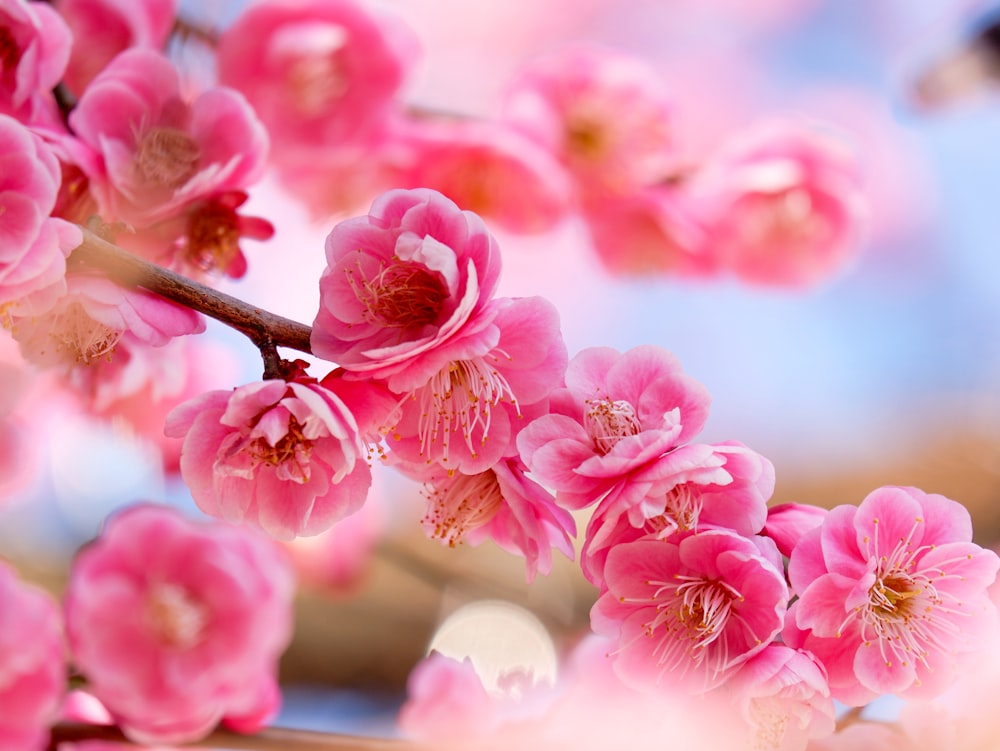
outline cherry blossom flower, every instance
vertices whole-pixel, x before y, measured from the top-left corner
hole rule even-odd
[[[277,539],[290,540],[297,536],[319,534],[362,506],[372,481],[355,418],[339,396],[312,381],[272,379],[241,386],[231,391],[210,391],[181,405],[168,415],[165,431],[169,437],[184,437],[181,459],[181,473],[199,507],[207,513],[234,523],[246,523],[258,526]]]
[[[418,44],[412,31],[393,16],[378,13],[367,4],[350,0],[330,0],[326,2],[263,0],[248,7],[220,36],[217,46],[219,81],[244,93],[274,138],[273,156],[277,161],[307,159],[315,151],[366,141],[396,107],[395,98],[418,53]]]
[[[792,551],[787,573],[797,595],[782,637],[789,646],[811,650],[826,666],[833,697],[848,705],[861,705],[881,694],[893,693],[905,697],[928,698],[939,694],[953,681],[961,656],[980,647],[988,631],[996,628],[996,610],[987,593],[1000,565],[997,555],[972,543],[970,514],[957,502],[913,488],[887,487],[874,490],[857,507],[846,505],[833,508],[819,526],[806,533]]]
[[[343,221],[334,228],[326,240],[327,266],[320,280],[320,308],[313,325],[312,348],[315,355],[337,363],[351,373],[384,380],[392,391],[403,394],[424,385],[449,362],[485,355],[496,342],[500,334],[486,308],[496,288],[501,268],[497,244],[479,217],[459,209],[453,202],[433,190],[391,190],[375,200],[368,215]]]
[[[0,114],[0,309],[14,307],[26,313],[36,314],[45,310],[64,290],[65,260],[71,250],[82,242],[82,235],[79,229],[60,219],[51,218],[60,185],[60,168],[56,157],[41,139],[11,117]],[[0,26],[0,49],[2,49],[2,34],[10,32]]]
[[[739,707],[747,725],[753,748],[762,751],[804,751],[811,739],[822,738],[832,734],[835,726],[834,707],[823,668],[810,653],[792,649],[781,644],[773,643],[741,665],[723,687]]]
[[[67,293],[59,299],[53,308],[38,316],[12,315],[11,331],[26,359],[40,366],[57,368],[68,374],[79,367],[113,359],[116,348],[124,336],[148,346],[163,346],[176,336],[199,333],[206,327],[203,318],[193,311],[141,290],[124,289],[103,277],[85,274],[72,274],[66,277]]]
[[[610,194],[627,194],[640,187],[659,182],[669,175],[676,162],[671,124],[671,105],[660,77],[642,61],[625,53],[598,46],[577,45],[570,46],[530,63],[512,83],[506,95],[503,119],[531,136],[557,156],[578,180],[581,194],[592,197]]]
[[[729,143],[689,184],[692,195],[696,196],[711,234],[712,252],[723,266],[748,282],[801,287],[817,283],[837,272],[856,256],[861,244],[861,229],[865,212],[858,166],[847,146],[815,127],[782,122],[764,124]]]
[[[489,121],[460,120],[409,119],[398,127],[394,136],[405,150],[407,166],[398,180],[403,187],[428,187],[439,191],[459,205],[478,214],[495,226],[515,232],[539,232],[548,230],[567,216],[572,200],[572,186],[567,173],[551,153],[509,126]]]
[[[220,86],[204,91],[189,103],[183,98],[178,71],[163,54],[144,48],[130,48],[113,59],[85,90],[70,116],[70,125],[82,142],[102,156],[101,173],[92,176],[91,189],[109,193],[98,197],[98,202],[109,215],[105,220],[122,220],[140,230],[177,213],[188,203],[230,190],[241,190],[260,177],[265,164],[269,136],[242,95]]]
[[[57,719],[66,685],[67,670],[60,612],[55,602],[43,591],[20,581],[11,567],[0,560],[0,748],[16,751],[40,751],[48,746],[49,728]]]
[[[613,657],[616,671],[626,683],[647,688],[662,683],[680,685],[697,694],[718,686],[736,667],[764,649],[780,633],[789,594],[782,574],[773,561],[778,551],[766,551],[766,538],[749,539],[728,530],[708,530],[665,540],[644,539],[617,545],[610,550],[604,572],[607,589],[591,610],[592,628],[599,634],[615,639],[619,645]]]
[[[596,586],[603,587],[603,568],[609,551],[617,544],[643,538],[664,539],[676,534],[711,528],[730,529],[748,538],[762,531],[767,513],[766,504],[774,489],[774,467],[768,460],[736,441],[712,445],[694,444],[678,447],[633,473],[602,500],[591,516],[581,554],[581,565],[588,580]]]
[[[100,537],[79,553],[71,569],[65,604],[68,635],[75,662],[93,692],[132,741],[139,743],[184,743],[202,738],[221,720],[245,733],[259,728],[276,712],[280,698],[275,680],[277,660],[290,638],[293,583],[290,568],[279,547],[246,529],[218,523],[194,523],[170,508],[140,503],[110,517]]]
[[[60,81],[66,68],[72,40],[70,31],[61,17],[45,3],[22,0],[0,0],[0,113],[12,116],[24,123],[52,125],[58,122],[58,115],[51,92]]]
[[[86,42],[73,45],[63,82],[78,96],[100,71],[118,54],[131,47],[164,48],[175,20],[179,0],[55,0],[55,7],[72,32],[74,38]]]
[[[438,463],[445,468],[475,474],[493,466],[501,457],[515,453],[513,442],[530,408],[546,399],[554,384],[560,382],[569,358],[560,331],[558,313],[552,304],[540,297],[514,298],[497,298],[485,309],[500,337],[481,355],[471,351],[459,359],[445,361],[426,384],[410,392],[401,400],[399,420],[391,432],[390,449],[400,460],[413,463]]]
[[[554,390],[550,397],[551,414],[539,417],[518,434],[517,443],[521,456],[540,482],[557,490],[557,500],[568,509],[583,508],[599,501],[617,482],[698,434],[707,416],[710,397],[702,385],[682,372],[680,363],[672,354],[658,347],[646,345],[621,353],[613,349],[597,347],[583,350],[568,363],[564,388]]]
[[[551,573],[553,548],[572,560],[573,550],[571,539],[575,534],[575,522],[570,514],[556,505],[550,492],[528,477],[524,465],[516,457],[501,460],[488,469],[476,474],[450,472],[437,468],[424,474],[427,509],[421,523],[428,536],[452,547],[462,542],[475,546],[490,538],[506,551],[525,557],[527,579],[530,584],[538,572]]]

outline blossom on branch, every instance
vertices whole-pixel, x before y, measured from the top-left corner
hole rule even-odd
[[[87,681],[90,691],[101,701],[124,732],[136,743],[184,743],[204,737],[221,721],[243,733],[258,730],[276,713],[280,700],[276,680],[277,660],[290,639],[293,581],[289,565],[279,546],[247,530],[218,523],[194,523],[168,507],[143,504],[120,511],[109,519],[100,537],[79,553],[71,569],[65,604],[67,629],[74,662]]]
[[[226,391],[209,391],[177,407],[167,418],[166,436],[184,439],[181,456],[181,472],[198,506],[207,513],[234,523],[247,523],[259,527],[275,538],[284,540],[319,534],[362,506],[372,483],[356,419],[342,399],[333,392],[309,380],[268,379]]]

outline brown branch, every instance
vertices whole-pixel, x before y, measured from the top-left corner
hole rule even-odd
[[[400,751],[419,749],[417,745],[405,741],[271,727],[247,736],[223,729],[217,729],[203,739],[186,745],[192,748],[215,748],[242,749],[249,751],[288,751],[322,749],[333,751]],[[50,749],[57,749],[60,743],[90,740],[131,744],[129,740],[118,728],[111,726],[62,722],[53,727],[51,731]]]
[[[243,333],[260,349],[266,360],[276,347],[285,347],[311,354],[309,326],[276,315],[140,258],[103,239],[89,230],[82,228],[84,240],[70,255],[70,261],[99,271],[118,284],[132,288],[141,288],[213,318]]]

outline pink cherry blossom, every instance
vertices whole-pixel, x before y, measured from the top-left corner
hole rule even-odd
[[[711,528],[729,529],[748,537],[759,533],[763,527],[767,511],[766,504],[774,488],[774,467],[768,460],[736,441],[714,445],[694,444],[678,447],[633,473],[600,502],[591,517],[581,555],[581,564],[585,575],[594,586],[603,587],[603,570],[609,550],[621,543],[644,538],[665,539],[675,534]]]
[[[313,325],[312,348],[315,355],[337,363],[351,373],[384,379],[391,390],[402,394],[424,385],[448,362],[486,354],[500,335],[492,319],[494,309],[485,310],[498,284],[501,264],[498,246],[478,215],[460,210],[453,202],[433,190],[391,190],[375,200],[368,215],[343,221],[334,228],[326,240],[327,266],[320,280],[320,308]]]
[[[572,186],[567,173],[551,153],[509,126],[485,120],[448,120],[413,119],[404,121],[395,137],[407,151],[407,167],[399,182],[406,187],[428,187],[439,191],[459,205],[484,217],[491,225],[517,232],[537,232],[549,230],[566,216],[572,201]]]
[[[393,454],[404,461],[414,463],[438,463],[445,468],[475,474],[491,467],[502,457],[515,453],[513,442],[517,432],[526,422],[527,409],[547,398],[554,385],[560,382],[566,367],[568,356],[561,334],[558,313],[552,304],[540,297],[494,299],[484,310],[500,336],[481,355],[473,350],[459,359],[443,361],[426,384],[410,392],[400,403],[400,416],[391,433],[390,447]],[[424,361],[434,362],[432,352]]]
[[[73,46],[64,80],[71,91],[79,95],[96,75],[119,53],[133,46],[160,49],[164,48],[174,22],[179,0],[56,0],[54,6],[68,25],[78,43]]]
[[[569,559],[573,557],[572,537],[575,533],[575,522],[570,514],[556,505],[550,492],[528,477],[524,465],[516,458],[508,458],[477,474],[466,474],[438,469],[425,473],[425,493],[427,500],[427,511],[421,522],[428,536],[452,547],[462,542],[475,546],[490,538],[506,551],[525,557],[527,577],[529,584],[538,572],[551,573],[553,549],[558,550]]]
[[[806,286],[825,280],[854,259],[860,248],[864,209],[858,165],[848,147],[820,129],[791,122],[766,123],[734,139],[691,181],[690,188],[701,204],[706,223],[710,226],[712,250],[721,265],[748,282],[789,286]]]
[[[51,92],[62,78],[70,54],[71,34],[62,18],[47,3],[22,0],[0,0],[0,114],[10,115],[25,123],[50,125],[59,121]]]
[[[244,93],[272,135],[274,146],[273,157],[278,161],[308,159],[312,152],[367,141],[397,106],[395,98],[419,51],[415,35],[395,17],[377,12],[369,4],[349,0],[307,1],[263,0],[248,7],[220,36],[217,49],[219,81]]]
[[[805,751],[810,739],[827,737],[835,730],[834,705],[823,668],[810,653],[792,649],[780,644],[772,643],[741,666],[725,684],[724,689],[741,709],[741,713],[747,724],[748,735],[753,738],[753,748],[771,751]]]
[[[644,539],[617,545],[609,552],[604,572],[608,590],[598,599],[591,612],[591,625],[597,633],[617,640],[618,647],[613,657],[616,671],[626,683],[644,688],[659,684],[682,685],[694,693],[710,690],[725,680],[736,667],[764,649],[779,634],[784,618],[788,596],[783,574],[759,546],[760,540],[752,540],[728,530],[708,530],[666,540]]]
[[[48,594],[19,580],[11,567],[0,560],[0,748],[16,751],[40,751],[48,746],[49,727],[57,720],[67,680],[66,658],[59,609]]]
[[[366,463],[356,420],[339,396],[312,381],[272,379],[241,386],[231,391],[210,391],[179,406],[168,416],[165,431],[169,437],[184,437],[181,459],[181,473],[199,507],[207,513],[234,523],[249,523],[282,540],[318,534],[361,507],[371,484],[370,466]]]
[[[826,666],[833,697],[846,704],[861,705],[882,694],[894,693],[904,697],[927,698],[941,693],[954,679],[961,656],[979,648],[990,629],[996,629],[996,610],[987,593],[1000,565],[997,555],[971,542],[971,522],[967,510],[955,501],[914,488],[886,487],[871,492],[858,507],[846,505],[833,508],[820,525],[807,533],[792,551],[788,571],[792,587],[798,595],[782,637],[789,646],[811,650]]]
[[[203,92],[190,102],[184,100],[178,71],[164,54],[143,48],[130,48],[113,59],[86,89],[70,116],[70,125],[82,142],[102,155],[101,173],[91,176],[91,190],[99,190],[107,186],[107,195],[98,196],[100,206],[111,215],[106,220],[123,220],[140,230],[177,213],[188,203],[230,190],[241,190],[259,178],[265,164],[269,136],[243,97],[233,90],[218,86]]]
[[[99,361],[113,359],[117,344],[126,336],[135,342],[153,346],[163,346],[174,337],[202,332],[205,326],[203,318],[191,310],[144,291],[119,287],[104,277],[85,274],[72,274],[66,277],[67,292],[52,309],[39,316],[12,316],[11,331],[26,359],[40,366],[57,368],[67,373]]]
[[[221,721],[237,724],[243,732],[259,728],[276,712],[280,698],[275,681],[277,660],[290,639],[293,584],[290,568],[279,547],[245,529],[218,523],[195,523],[166,507],[141,503],[109,518],[100,537],[80,552],[71,569],[65,604],[68,634],[75,663],[87,680],[90,691],[103,703],[129,738],[138,743],[184,743],[202,738]]]
[[[517,446],[525,462],[540,482],[556,490],[559,502],[567,508],[582,508],[595,503],[620,480],[698,434],[707,417],[710,396],[702,385],[682,372],[680,362],[667,350],[646,344],[623,353],[602,346],[583,350],[568,363],[564,388],[554,390],[550,398],[551,414],[539,417],[518,434]]]
[[[42,140],[14,119],[0,113],[0,309],[12,305],[28,313],[37,314],[53,303],[64,290],[65,260],[70,251],[82,242],[81,230],[60,219],[51,218],[60,186],[60,168],[56,157]],[[7,30],[0,27],[0,45]]]
[[[662,181],[676,165],[671,120],[672,106],[666,94],[666,86],[657,74],[642,61],[623,52],[597,46],[578,45],[567,47],[528,64],[508,89],[503,120],[523,130],[558,157],[578,180],[581,194],[587,196],[628,193],[640,187]]]

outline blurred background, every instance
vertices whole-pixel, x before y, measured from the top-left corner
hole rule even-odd
[[[689,373],[713,394],[712,413],[702,441],[740,440],[773,460],[777,473],[775,500],[821,504],[855,503],[881,484],[913,485],[954,498],[970,507],[980,544],[1000,542],[1000,99],[988,66],[955,62],[994,7],[990,3],[941,0],[397,0],[384,4],[407,20],[422,40],[423,60],[406,96],[413,105],[473,115],[494,115],[505,84],[524,61],[575,40],[598,41],[637,54],[659,69],[675,93],[677,138],[693,153],[708,153],[727,137],[763,118],[798,113],[829,121],[848,133],[861,156],[871,214],[864,251],[855,264],[816,289],[790,291],[721,280],[613,277],[606,272],[572,221],[543,236],[498,235],[506,264],[501,295],[543,295],[557,304],[570,354],[586,346],[658,344],[676,353]],[[288,693],[285,723],[348,732],[386,732],[409,669],[423,654],[442,618],[464,604],[486,597],[520,603],[535,614],[560,646],[586,630],[593,593],[568,561],[559,560],[553,575],[525,586],[522,562],[491,548],[447,550],[424,538],[417,522],[423,510],[416,486],[389,473],[380,473],[367,511],[325,539],[297,545],[303,573],[297,637],[282,666]],[[68,557],[114,507],[145,497],[193,508],[184,489],[165,481],[153,450],[127,433],[68,413],[44,423],[45,446],[19,466],[31,476],[0,510],[0,550],[57,588]],[[247,247],[250,272],[225,290],[282,315],[307,323],[316,315],[324,238],[335,220],[318,221],[270,182],[251,195],[250,213],[267,217],[278,228],[275,240]],[[260,377],[259,355],[240,337],[210,323],[205,355],[219,362],[206,388],[225,388]],[[231,18],[241,4],[215,1],[189,9],[200,18]]]

